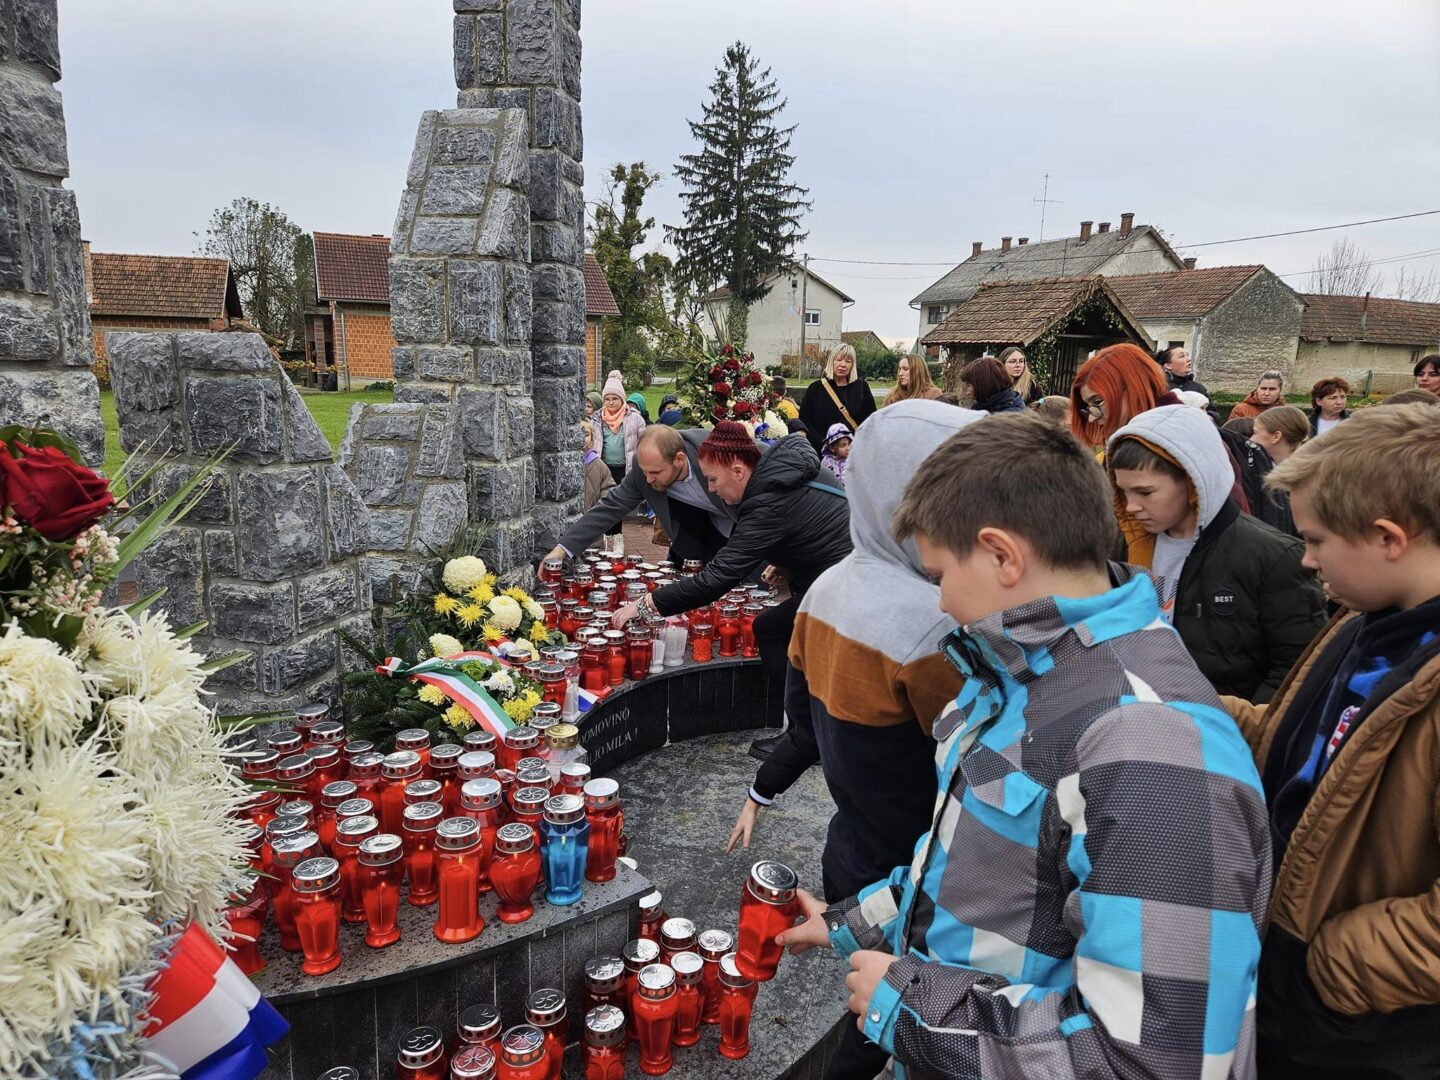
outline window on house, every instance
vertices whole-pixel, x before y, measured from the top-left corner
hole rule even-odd
[[[946,310],[944,306],[938,305],[927,308],[927,324],[934,325],[941,323],[944,319],[946,315]]]
[[[806,308],[804,317],[806,325],[819,325],[821,321],[821,314],[820,310]]]
[[[1185,342],[1182,340],[1170,340],[1167,344],[1167,348],[1179,348],[1184,346]]]

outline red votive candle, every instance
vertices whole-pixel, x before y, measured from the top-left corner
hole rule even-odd
[[[436,802],[420,802],[406,807],[403,816],[403,835],[405,855],[405,870],[409,885],[407,900],[413,906],[427,906],[438,901],[435,842],[436,831],[444,809]]]
[[[381,769],[383,784],[379,797],[379,806],[382,831],[397,834],[402,832],[405,803],[404,790],[409,783],[422,777],[420,756],[412,751],[397,751],[383,758]]]
[[[437,827],[435,840],[438,863],[439,902],[434,932],[437,939],[450,944],[472,940],[480,934],[485,924],[478,910],[479,880],[482,851],[480,829],[476,821],[468,817],[443,819]]]
[[[637,977],[636,992],[632,1001],[632,1008],[636,1015],[637,1039],[639,1043],[641,1070],[648,1075],[664,1075],[673,1065],[672,1041],[678,1007],[676,973],[664,964],[651,964],[642,969]]]
[[[545,1037],[546,1063],[546,1080],[560,1080],[568,1028],[567,1009],[564,995],[560,990],[552,988],[542,988],[531,993],[527,1001],[526,1018],[528,1023],[542,1031]]]
[[[585,1068],[585,1080],[623,1080],[625,1069],[625,1047],[626,1037],[624,1012],[616,1006],[605,1004],[588,1010],[585,1017],[584,1046],[583,1057]]]
[[[365,921],[365,912],[359,860],[360,845],[369,837],[379,833],[378,819],[371,815],[363,814],[339,820],[336,825],[334,855],[340,865],[341,884],[340,888],[342,920],[346,922],[357,923]]]
[[[490,865],[490,880],[499,901],[497,916],[503,923],[517,923],[525,921],[533,915],[532,897],[541,876],[541,857],[536,845],[536,833],[529,824],[513,822],[500,827],[496,835],[495,852]]]
[[[583,971],[586,989],[585,1014],[602,1005],[615,1006],[623,1011],[625,999],[625,982],[626,970],[623,958],[612,956],[591,957],[585,962]]]
[[[798,880],[793,870],[779,862],[764,860],[754,864],[743,888],[739,913],[738,947],[735,954],[737,967],[746,977],[758,981],[766,981],[774,977],[784,948],[775,942],[777,935],[791,927],[799,910],[796,895]]]
[[[264,925],[269,898],[258,874],[250,873],[243,876],[224,913],[229,929],[226,943],[230,950],[230,957],[245,975],[250,976],[266,969],[266,962],[259,953],[258,944]]]
[[[598,882],[610,881],[615,877],[619,840],[623,822],[618,782],[610,778],[599,778],[586,783],[583,790],[587,817],[590,825],[586,871],[587,880]]]
[[[424,779],[429,777],[429,763],[431,744],[429,732],[422,728],[403,729],[395,735],[395,751],[400,752],[410,751],[417,754],[421,763],[421,775]]]
[[[624,994],[627,1032],[630,1038],[637,1038],[636,1015],[633,1006],[638,987],[638,976],[641,971],[658,961],[660,951],[658,942],[647,938],[637,938],[627,943],[622,952],[625,973]]]
[[[710,929],[700,932],[697,942],[697,950],[705,963],[702,975],[702,1024],[715,1024],[719,1023],[719,1011],[721,987],[719,977],[721,959],[733,949],[733,938],[729,931]]]
[[[292,880],[296,906],[295,921],[304,956],[301,969],[305,974],[315,976],[326,974],[340,965],[339,934],[341,915],[339,863],[334,858],[321,857],[305,860],[294,869]]]
[[[444,1080],[446,1072],[445,1048],[443,1038],[439,1030],[428,1025],[411,1029],[400,1041],[395,1080]]]
[[[753,981],[741,974],[736,964],[736,954],[728,953],[721,960],[719,966],[720,995],[719,1006],[720,1043],[719,1051],[722,1056],[732,1059],[742,1059],[749,1054],[749,1032],[757,988]]]
[[[288,952],[301,952],[303,947],[296,926],[296,898],[292,883],[293,873],[300,864],[317,856],[320,852],[318,836],[313,832],[306,830],[276,840],[271,844],[274,855],[272,867],[273,880],[270,885],[276,925],[279,932],[281,946]]]
[[[545,1034],[529,1024],[516,1026],[505,1030],[501,1037],[500,1063],[497,1072],[498,1080],[545,1080],[548,1070]]]
[[[359,879],[367,926],[365,941],[371,948],[381,948],[400,939],[398,918],[403,871],[403,842],[398,835],[383,833],[368,837],[360,843],[357,860]]]
[[[695,625],[691,643],[691,651],[692,659],[696,662],[708,662],[712,659],[713,651],[713,642],[711,636],[711,624],[705,623]]]
[[[704,962],[696,952],[684,951],[674,955],[670,964],[676,976],[676,1010],[672,1041],[673,1045],[686,1047],[695,1045],[699,1041],[703,1001],[702,981]]]

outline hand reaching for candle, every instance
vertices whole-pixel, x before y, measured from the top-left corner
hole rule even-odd
[[[796,893],[797,902],[806,917],[804,921],[777,936],[776,941],[789,949],[791,955],[797,955],[810,949],[830,945],[829,929],[823,917],[827,905],[801,888]]]
[[[751,834],[758,820],[760,805],[748,796],[730,836],[725,850],[728,855],[735,847],[738,838],[741,842],[742,848],[748,850],[750,846]]]
[[[618,609],[612,617],[612,628],[621,629],[638,615],[638,602],[629,602]]]
[[[774,588],[780,587],[785,582],[785,572],[780,568],[772,564],[766,566],[761,575],[761,581],[765,584]]]
[[[865,1013],[877,987],[897,958],[892,954],[871,950],[858,950],[850,954],[851,971],[846,977],[846,986],[850,993],[848,1008],[857,1015],[857,1026],[863,1033],[865,1024]]]

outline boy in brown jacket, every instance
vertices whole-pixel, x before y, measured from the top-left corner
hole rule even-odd
[[[1440,630],[1440,426],[1426,405],[1365,410],[1301,449],[1268,476],[1267,485],[1289,493],[1298,529],[1306,544],[1305,566],[1315,570],[1342,609],[1299,660],[1266,707],[1227,697],[1226,702],[1254,750],[1267,795],[1277,869],[1258,979],[1258,1068],[1264,1080],[1383,1080],[1440,1077]]]

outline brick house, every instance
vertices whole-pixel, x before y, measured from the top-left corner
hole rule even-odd
[[[587,385],[596,386],[602,385],[606,373],[602,353],[602,322],[607,317],[616,316],[620,313],[601,266],[593,254],[587,251],[584,255],[583,267],[586,295],[586,327],[585,348]]]
[[[1112,277],[1107,282],[1128,310],[1139,319],[1157,348],[1184,345],[1194,361],[1197,377],[1213,390],[1249,391],[1262,372],[1273,368],[1291,375],[1306,305],[1301,296],[1265,267],[1256,264]]]
[[[390,239],[382,234],[368,236],[317,232],[313,234],[316,292],[316,307],[305,315],[306,363],[322,370],[333,364],[338,372],[340,389],[393,378],[391,351],[396,346],[390,327],[388,263]]]
[[[88,242],[83,244],[85,279],[94,340],[96,374],[104,379],[108,371],[104,337],[107,332],[117,330],[154,331],[224,331],[244,316],[229,263],[224,259],[189,256],[160,256],[93,252]]]
[[[1345,378],[1357,392],[1369,389],[1387,392],[1411,385],[1413,364],[1423,355],[1440,351],[1440,304],[1356,296],[1304,294],[1305,310],[1300,329],[1300,341],[1294,368],[1297,389],[1305,390],[1319,378],[1337,376]]]

